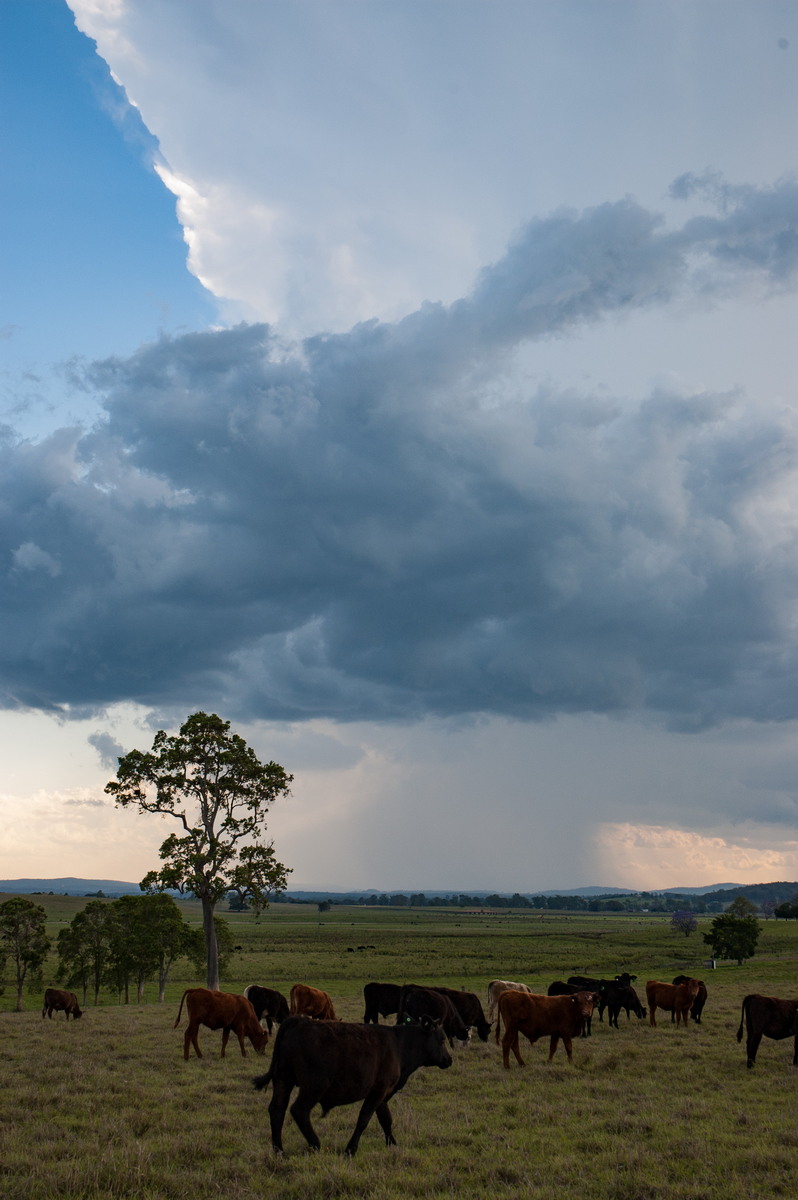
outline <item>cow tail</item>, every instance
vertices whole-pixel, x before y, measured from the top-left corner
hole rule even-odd
[[[252,1082],[254,1087],[258,1090],[263,1090],[271,1083],[274,1065],[272,1062],[272,1065],[267,1073],[253,1078]]]
[[[181,1019],[183,1003],[187,994],[189,989],[185,990],[181,998],[180,1005],[177,1017],[175,1022],[173,1028],[177,1028],[179,1024]]]
[[[743,1033],[743,1028],[744,1022],[747,1016],[747,1006],[749,998],[747,995],[742,1001],[741,1020],[739,1028],[736,1035],[738,1043],[742,1041]]]

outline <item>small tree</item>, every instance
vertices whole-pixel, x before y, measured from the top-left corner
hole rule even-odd
[[[709,933],[704,934],[704,941],[712,948],[714,958],[734,960],[740,965],[754,954],[760,933],[760,926],[755,914],[755,907],[745,897],[739,897],[730,905],[728,910],[712,920]]]
[[[0,938],[4,945],[3,958],[10,958],[15,968],[16,998],[16,1011],[21,1012],[23,1008],[23,997],[26,980],[30,977],[31,982],[40,981],[42,968],[51,945],[51,940],[45,932],[46,914],[43,907],[21,897],[15,897],[0,905]]]
[[[670,923],[673,929],[688,936],[697,929],[698,922],[695,916],[692,912],[683,910],[678,910],[673,913]]]
[[[284,889],[288,869],[275,860],[272,846],[261,842],[269,805],[280,796],[288,795],[292,777],[277,762],[261,763],[251,748],[218,715],[198,712],[188,718],[175,737],[158,730],[150,752],[132,751],[120,759],[116,778],[104,788],[122,808],[135,804],[139,811],[170,816],[182,826],[183,836],[172,834],[163,842],[159,854],[165,864],[160,871],[150,871],[141,882],[141,889],[150,892],[174,890],[195,895],[201,901],[206,952],[206,979],[208,988],[219,989],[219,953],[214,918],[216,904],[232,890],[258,908],[266,907],[271,891]]]

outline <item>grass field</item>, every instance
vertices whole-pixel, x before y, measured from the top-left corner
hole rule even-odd
[[[593,1038],[575,1043],[573,1067],[560,1049],[550,1065],[546,1041],[522,1048],[528,1067],[504,1069],[494,1040],[456,1049],[451,1070],[419,1070],[392,1104],[398,1147],[386,1148],[376,1120],[369,1126],[354,1161],[341,1154],[355,1124],[356,1106],[314,1120],[323,1144],[321,1154],[310,1153],[290,1117],[285,1124],[285,1156],[272,1154],[268,1133],[268,1094],[255,1093],[250,1078],[266,1069],[270,1054],[242,1059],[234,1039],[224,1060],[219,1057],[220,1034],[201,1030],[202,1060],[182,1058],[183,1028],[172,1028],[183,989],[200,983],[181,962],[161,1006],[152,985],[144,1005],[121,1005],[110,995],[77,1022],[41,1019],[41,992],[26,998],[26,1012],[14,1014],[10,987],[0,1001],[0,1195],[6,1200],[121,1200],[146,1200],[367,1197],[383,1200],[449,1197],[562,1199],[563,1195],[588,1194],[592,1200],[735,1200],[796,1194],[798,1072],[791,1066],[792,1042],[763,1041],[755,1070],[746,1071],[744,1049],[735,1042],[742,996],[751,991],[798,996],[798,923],[764,922],[757,956],[741,968],[728,963],[709,970],[700,933],[676,936],[663,916],[470,914],[458,911],[337,908],[320,915],[314,906],[273,906],[257,924],[250,916],[228,914],[241,949],[223,989],[237,992],[253,981],[287,991],[298,980],[328,989],[343,1019],[362,1018],[362,985],[370,979],[439,983],[483,993],[492,977],[519,979],[544,992],[550,980],[578,972],[612,974],[625,969],[637,974],[640,996],[646,978],[670,979],[680,971],[704,977],[710,993],[702,1025],[683,1030],[621,1018],[618,1032],[595,1020]],[[53,935],[86,902],[77,898],[37,897],[47,909]]]

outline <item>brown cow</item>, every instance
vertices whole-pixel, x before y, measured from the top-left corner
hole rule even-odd
[[[192,1043],[198,1057],[202,1057],[198,1042],[198,1031],[201,1024],[212,1030],[223,1029],[221,1055],[225,1056],[226,1046],[231,1032],[236,1032],[243,1057],[247,1056],[243,1038],[247,1036],[256,1052],[262,1054],[269,1039],[269,1033],[263,1030],[250,1001],[244,996],[201,988],[194,988],[184,991],[174,1028],[179,1025],[185,1000],[189,1022],[184,1039],[184,1060],[188,1060]]]
[[[677,1029],[681,1021],[687,1027],[690,1010],[699,990],[699,981],[690,978],[684,983],[677,985],[651,980],[646,982],[646,993],[649,1010],[650,1026],[656,1026],[655,1013],[657,1007],[676,1014]]]
[[[594,993],[582,992],[573,995],[552,997],[507,990],[499,994],[495,1041],[499,1042],[501,1022],[505,1023],[505,1032],[502,1041],[503,1064],[509,1070],[509,1054],[511,1049],[520,1067],[525,1065],[519,1050],[519,1032],[523,1034],[532,1044],[541,1037],[550,1036],[550,1062],[561,1038],[569,1061],[572,1062],[572,1040],[581,1035],[585,1020],[591,1016],[594,1008]]]
[[[532,989],[526,984],[502,980],[494,980],[489,984],[487,989],[488,1007],[487,1019],[492,1022],[495,1016],[496,1009],[499,995],[506,990],[513,990],[532,994]]]
[[[316,1020],[335,1021],[339,1020],[335,1013],[331,998],[325,991],[302,984],[296,984],[291,988],[290,997],[290,1015],[304,1015]]]
[[[742,1040],[744,1022],[746,1027],[747,1039],[747,1068],[753,1068],[762,1035],[777,1040],[795,1036],[792,1066],[798,1066],[798,1000],[790,1000],[756,994],[749,994],[742,1000],[741,1022],[737,1034],[738,1043]]]
[[[298,1086],[299,1094],[289,1111],[310,1146],[318,1151],[320,1142],[310,1120],[311,1111],[318,1102],[322,1105],[322,1116],[336,1106],[362,1101],[354,1132],[346,1148],[346,1155],[355,1155],[361,1135],[375,1111],[388,1145],[396,1145],[388,1103],[403,1086],[414,1071],[423,1066],[449,1067],[452,1062],[441,1027],[425,1018],[421,1025],[409,1024],[394,1026],[340,1022],[318,1022],[293,1016],[282,1023],[276,1037],[270,1070],[253,1080],[255,1088],[262,1089],[272,1082],[273,1092],[269,1108],[272,1142],[275,1151],[282,1152],[282,1128],[292,1090]]]
[[[53,1011],[64,1011],[67,1021],[71,1014],[74,1020],[82,1017],[82,1011],[79,1006],[77,998],[74,992],[53,988],[47,988],[44,995],[44,1002],[42,1012],[42,1018],[46,1016],[52,1019]]]

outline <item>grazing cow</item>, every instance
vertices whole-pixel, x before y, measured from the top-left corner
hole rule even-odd
[[[306,1015],[315,1020],[335,1021],[339,1020],[335,1013],[331,998],[325,991],[302,984],[296,984],[291,988],[290,997],[290,1015]]]
[[[628,1020],[632,1012],[640,1019],[644,1019],[647,1014],[646,1008],[642,1005],[634,988],[614,980],[605,982],[605,987],[601,995],[599,1006],[599,1015],[602,1020],[605,1007],[608,1012],[608,1022],[611,1027],[618,1028],[618,1016],[621,1010],[625,1010]]]
[[[574,985],[560,981],[554,981],[549,987],[547,992],[548,996],[554,996],[573,995],[591,989],[586,989],[580,985]],[[583,1038],[592,1036],[592,1013],[584,1022],[581,1037]],[[592,991],[595,1005],[599,1005],[601,1001],[601,994],[597,991]]]
[[[479,1037],[483,1042],[487,1042],[490,1034],[491,1025],[486,1018],[479,998],[471,992],[443,987],[434,987],[430,989],[447,997],[451,1002],[467,1028],[475,1028]]]
[[[743,997],[740,1026],[737,1032],[737,1041],[741,1043],[744,1023],[747,1035],[747,1066],[750,1070],[754,1065],[759,1045],[763,1036],[776,1040],[780,1040],[789,1037],[795,1037],[792,1065],[798,1067],[798,1000],[790,1000],[756,994],[750,994]]]
[[[572,1039],[580,1035],[586,1018],[592,1013],[594,1005],[594,992],[580,992],[570,996],[553,997],[521,993],[511,990],[499,994],[495,1041],[499,1042],[501,1024],[504,1020],[505,1030],[502,1040],[503,1064],[509,1070],[509,1054],[511,1049],[520,1067],[525,1065],[519,1051],[519,1033],[523,1033],[531,1044],[543,1036],[550,1036],[549,1062],[553,1057],[561,1038],[569,1061],[572,1062]]]
[[[184,990],[174,1028],[179,1025],[185,1000],[189,1023],[184,1036],[184,1059],[188,1061],[192,1043],[198,1057],[202,1057],[198,1042],[198,1031],[201,1024],[212,1030],[223,1029],[221,1055],[225,1056],[226,1046],[231,1032],[235,1033],[239,1041],[242,1056],[247,1056],[243,1038],[247,1036],[257,1053],[263,1053],[269,1037],[268,1032],[263,1030],[255,1014],[253,1006],[245,996],[220,992],[203,988],[193,988]]]
[[[401,985],[389,983],[370,982],[365,985],[363,989],[365,1004],[365,1010],[363,1020],[364,1024],[374,1023],[379,1025],[379,1015],[388,1016],[398,1012],[401,989]]]
[[[655,1014],[657,1007],[661,1008],[665,1011],[675,1013],[677,1029],[682,1021],[687,1028],[689,1012],[699,989],[698,981],[690,978],[687,982],[677,985],[651,980],[646,982],[646,992],[649,1011],[649,1019],[652,1026],[656,1025]]]
[[[396,1024],[399,1025],[407,1021],[419,1022],[425,1017],[440,1023],[445,1034],[452,1046],[455,1040],[464,1043],[468,1041],[470,1031],[449,997],[434,989],[411,984],[402,986]]]
[[[64,1011],[67,1021],[71,1015],[76,1020],[83,1015],[74,992],[53,988],[46,988],[42,1012],[42,1018],[46,1016],[52,1019],[53,1011]]]
[[[496,1009],[499,995],[506,990],[513,990],[532,994],[532,988],[525,984],[516,982],[501,980],[494,980],[488,986],[487,996],[488,998],[488,1010],[487,1019],[492,1022],[495,1016]]]
[[[243,994],[252,1004],[257,1019],[262,1022],[265,1016],[268,1034],[272,1033],[274,1023],[280,1024],[289,1014],[288,1002],[284,995],[276,990],[257,985],[250,985],[244,990]]]
[[[698,991],[690,1011],[690,1017],[696,1023],[701,1023],[701,1018],[708,994],[704,981],[698,980]],[[685,975],[677,975],[672,981],[675,986],[687,982],[692,978]],[[672,1022],[676,1018],[672,1012],[671,1018]]]
[[[310,1121],[311,1111],[318,1102],[322,1105],[322,1116],[334,1107],[362,1101],[354,1131],[346,1147],[346,1155],[354,1156],[362,1134],[375,1111],[388,1145],[396,1145],[388,1103],[417,1069],[423,1066],[449,1067],[452,1062],[441,1027],[426,1019],[420,1025],[407,1024],[396,1026],[313,1022],[301,1017],[289,1017],[281,1026],[276,1036],[271,1066],[267,1073],[254,1079],[254,1087],[262,1089],[272,1082],[273,1090],[269,1110],[272,1142],[275,1152],[282,1152],[282,1129],[292,1090],[298,1086],[299,1095],[291,1107],[291,1114],[309,1145],[318,1151],[321,1143]]]

